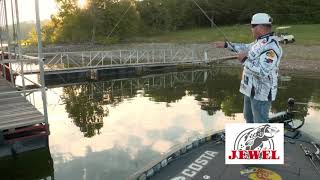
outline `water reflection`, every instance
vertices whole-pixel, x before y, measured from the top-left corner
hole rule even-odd
[[[241,73],[241,69],[233,68],[213,68],[215,69],[198,70],[150,75],[137,78],[114,79],[105,81],[73,84],[72,85],[64,84],[62,99],[65,104],[65,109],[69,116],[84,135],[84,137],[91,137],[100,133],[104,123],[103,119],[108,119],[109,111],[110,107],[116,107],[124,101],[130,101],[136,99],[140,100],[144,97],[147,97],[150,102],[165,103],[167,107],[171,107],[171,104],[175,104],[187,97],[192,97],[197,103],[199,109],[207,112],[208,117],[213,116],[218,112],[223,112],[226,119],[237,119],[236,115],[241,118],[240,114],[242,113],[243,103],[243,96],[238,92]],[[287,105],[287,99],[292,96],[299,102],[307,102],[311,101],[316,103],[320,102],[319,91],[319,82],[311,79],[307,79],[293,76],[281,76],[279,83],[279,91],[277,101],[273,102],[272,111],[273,113],[285,110]],[[306,103],[298,103],[297,109],[306,117],[310,106]],[[184,132],[177,125],[174,130]],[[121,112],[125,114],[127,110],[123,108]],[[197,110],[189,108],[181,111],[190,110]],[[132,108],[131,104],[128,108]]]
[[[53,163],[49,149],[48,147],[31,151],[11,157],[0,158],[0,178],[5,180],[6,179],[21,179],[25,180],[42,179],[54,179],[54,174]]]
[[[296,108],[298,110],[305,116],[307,116],[310,108],[308,104],[309,102],[313,102],[314,103],[319,104],[320,102],[320,94],[319,90],[320,86],[320,81],[317,79],[309,79],[301,77],[295,77],[293,74],[290,82],[280,82],[280,86],[281,84],[285,84],[285,88],[280,89],[278,95],[277,100],[272,105],[272,110],[273,112],[277,112],[283,110],[285,106],[286,108],[288,98],[293,97],[294,97],[297,103]],[[311,108],[316,108],[320,109],[318,105],[314,107]]]
[[[85,137],[91,137],[100,133],[100,130],[103,126],[103,117],[107,117],[109,112],[107,105],[116,106],[125,99],[129,99],[135,97],[140,93],[145,97],[149,97],[150,101],[161,102],[166,102],[166,106],[170,108],[170,103],[175,103],[187,96],[194,96],[200,106],[201,109],[207,112],[209,116],[213,116],[218,111],[222,110],[226,116],[235,117],[235,113],[241,113],[242,109],[242,98],[238,92],[238,86],[240,70],[236,69],[231,72],[225,69],[217,69],[213,70],[201,70],[182,72],[177,72],[147,76],[139,78],[116,79],[102,82],[94,82],[64,87],[62,99],[65,104],[66,111],[73,120],[76,126],[80,127],[81,132],[83,132]]]
[[[83,132],[85,137],[91,137],[97,134],[100,134],[100,130],[103,126],[103,117],[107,116],[109,112],[108,109],[102,106],[106,104],[104,101],[102,92],[94,91],[94,87],[88,83],[83,85],[65,87],[63,90],[63,95],[61,99],[65,104],[65,108],[68,113],[70,118],[72,118],[76,126],[80,127],[80,131]]]
[[[242,113],[243,101],[239,89],[241,70],[227,67],[183,72],[176,72],[131,78],[106,80],[95,82],[64,84],[50,88],[50,83],[48,93],[50,134],[50,148],[54,164],[55,179],[113,179],[117,180],[124,179],[153,160],[160,157],[162,153],[168,150],[173,146],[184,141],[190,137],[195,137],[206,131],[223,129],[225,123],[234,122],[244,122]],[[292,75],[287,75],[291,77],[281,81],[277,101],[273,103],[272,112],[285,111],[288,97],[293,97],[300,103],[297,107],[306,117],[306,124],[304,130],[319,137],[320,133],[318,129],[320,113],[318,106],[310,107],[310,101],[317,106],[320,102],[320,81]],[[58,104],[59,99],[64,104]]]

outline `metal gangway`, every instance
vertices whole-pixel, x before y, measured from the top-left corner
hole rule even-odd
[[[67,73],[82,72],[94,69],[96,70],[105,69],[130,68],[131,67],[150,67],[173,66],[181,64],[206,64],[223,60],[226,60],[234,58],[234,56],[226,55],[213,58],[208,55],[207,49],[191,47],[181,47],[169,48],[164,47],[162,48],[150,48],[130,49],[126,49],[103,51],[94,51],[72,52],[63,52],[43,53],[43,57],[45,74],[56,74]],[[33,62],[29,62],[23,73],[26,74],[37,74],[41,72],[37,66],[33,66]],[[28,54],[25,58],[30,60],[35,59],[34,54]]]

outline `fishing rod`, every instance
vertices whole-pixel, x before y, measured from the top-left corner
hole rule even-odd
[[[195,0],[192,0],[201,11],[205,16],[217,29],[223,36],[226,43],[231,46],[231,47],[233,51],[238,53],[238,52],[234,47],[231,42],[230,42],[226,36],[226,35],[217,25],[207,14]]]
[[[310,143],[315,147],[316,151],[315,153],[314,151],[314,154],[320,162],[320,150],[317,143],[313,142]]]
[[[313,155],[315,153],[311,153],[306,147],[301,144],[300,145],[300,146],[303,151],[305,155],[309,160],[315,169],[318,175],[319,174],[320,176],[320,171],[319,166],[316,165],[316,162]]]

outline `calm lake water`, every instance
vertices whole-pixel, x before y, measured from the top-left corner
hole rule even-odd
[[[78,180],[82,179],[95,180],[120,180],[126,178],[166,152],[172,147],[191,138],[199,136],[203,133],[212,132],[223,129],[225,123],[244,122],[242,111],[243,104],[242,95],[238,92],[241,74],[241,69],[225,67],[206,70],[198,70],[183,72],[177,72],[143,76],[138,78],[126,78],[101,81],[50,86],[47,92],[50,129],[49,144],[49,151],[35,151],[29,161],[24,163],[32,165],[32,161],[43,158],[48,159],[52,158],[53,166],[47,167],[45,162],[41,171],[34,169],[33,176],[24,179],[31,179],[43,177],[53,177],[57,180]],[[305,115],[306,123],[302,129],[316,137],[320,137],[320,83],[319,79],[289,74],[284,74],[280,79],[277,101],[272,104],[272,113],[286,110],[287,98],[294,97],[299,102],[298,109]],[[13,170],[12,179],[18,174]],[[23,174],[23,169],[19,175]]]

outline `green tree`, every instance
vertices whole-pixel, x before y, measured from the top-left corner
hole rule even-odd
[[[204,0],[108,0],[87,0],[87,6],[82,9],[76,5],[78,0],[56,0],[59,9],[57,14],[51,18],[52,22],[44,25],[44,41],[49,43],[64,42],[78,42],[105,43],[121,41],[136,35],[144,35],[152,33],[159,33],[193,28],[210,27],[211,23],[196,4],[196,3],[205,11],[206,15],[218,25],[237,24],[248,23],[253,14],[259,12],[264,12],[268,13],[273,17],[276,24],[305,23],[320,23],[320,0],[271,0],[267,1],[255,0],[216,0],[212,1]],[[32,36],[32,32],[29,40],[33,43]]]

